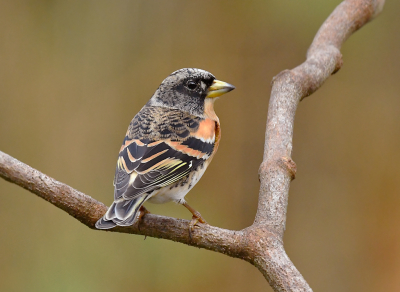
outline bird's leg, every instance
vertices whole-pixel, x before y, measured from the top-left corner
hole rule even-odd
[[[143,205],[139,208],[137,218],[136,216],[138,223],[138,228],[140,232],[140,225],[141,219],[142,219],[144,215],[149,214],[151,213],[149,212]]]
[[[192,239],[191,233],[194,231],[194,226],[199,222],[204,224],[208,224],[207,223],[202,217],[201,214],[190,206],[185,202],[183,202],[182,205],[184,206],[193,214],[192,219],[189,225],[189,234]]]

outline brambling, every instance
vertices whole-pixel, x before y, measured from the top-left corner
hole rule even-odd
[[[214,110],[214,102],[220,96],[234,89],[232,85],[218,80],[210,73],[201,69],[185,68],[174,72],[165,79],[148,102],[136,115],[130,123],[119,153],[114,181],[114,201],[104,216],[96,222],[96,229],[108,229],[117,226],[129,226],[148,212],[143,205],[146,201],[154,203],[164,203],[173,201],[183,205],[193,214],[191,225],[206,222],[199,213],[186,203],[185,196],[201,178],[217,151],[221,136],[221,130],[219,120]]]

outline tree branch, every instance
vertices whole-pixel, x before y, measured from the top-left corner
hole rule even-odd
[[[107,206],[67,185],[55,180],[8,155],[0,151],[0,176],[5,179],[22,187],[44,199],[54,205],[63,210],[90,228],[95,230],[95,223],[107,210]],[[189,225],[190,221],[151,214],[146,214],[140,222],[140,227],[138,224],[127,227],[116,227],[106,231],[136,234],[172,240],[178,242],[219,252],[233,256],[238,255],[240,248],[242,235],[242,231],[232,231],[208,225],[201,225],[203,228],[196,228],[192,235],[192,239],[189,235]]]
[[[313,291],[287,256],[283,244],[283,235],[285,227],[290,181],[295,178],[296,166],[291,158],[294,118],[299,101],[316,91],[330,75],[337,72],[342,66],[341,46],[347,38],[379,13],[383,8],[384,0],[346,0],[339,5],[322,25],[307,53],[307,61],[292,70],[286,70],[277,75],[272,82],[272,91],[269,105],[263,161],[259,169],[260,187],[258,209],[253,225],[241,231],[233,231],[202,224],[189,236],[189,221],[150,214],[146,214],[140,222],[130,227],[117,227],[108,231],[136,234],[167,239],[218,252],[250,262],[259,269],[275,291]],[[96,221],[106,212],[107,208],[104,204],[64,184],[53,179],[0,151],[0,176],[5,179],[26,189],[63,210],[93,230]]]

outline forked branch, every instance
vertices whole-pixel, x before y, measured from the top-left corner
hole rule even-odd
[[[342,65],[341,46],[347,38],[379,13],[383,8],[384,0],[346,0],[339,5],[322,25],[308,51],[306,61],[294,69],[281,72],[273,79],[271,96],[269,105],[263,161],[260,167],[259,174],[261,182],[257,214],[253,225],[241,231],[233,231],[202,224],[189,236],[188,228],[190,221],[148,214],[143,217],[139,224],[129,227],[117,227],[109,231],[137,234],[166,239],[218,252],[250,262],[259,269],[275,291],[313,291],[287,256],[283,244],[283,235],[285,227],[290,182],[295,176],[296,166],[291,157],[294,119],[299,101],[316,91],[330,75],[338,71]],[[0,176],[5,179],[22,187],[37,195],[63,210],[84,224],[93,229],[96,221],[106,212],[107,208],[104,204],[64,184],[53,179],[0,151]]]

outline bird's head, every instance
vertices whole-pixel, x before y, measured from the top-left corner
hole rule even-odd
[[[205,106],[206,102],[213,103],[216,98],[234,89],[234,86],[222,81],[216,80],[213,74],[203,70],[194,68],[184,68],[174,72],[165,79],[161,84],[150,100],[148,105],[156,106],[160,106],[177,109],[187,112],[197,116],[204,116]]]

